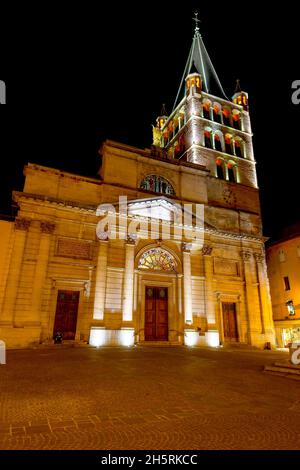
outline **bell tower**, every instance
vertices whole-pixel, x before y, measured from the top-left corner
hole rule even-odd
[[[210,171],[211,176],[233,183],[239,183],[257,188],[257,181],[248,103],[248,94],[242,90],[238,80],[235,91],[231,101],[227,96],[225,92],[207,51],[200,32],[198,14],[196,13],[194,18],[195,26],[192,44],[172,112],[168,118],[165,112],[158,117],[156,127],[153,128],[153,145],[165,150],[165,154],[170,159],[180,160],[201,166]]]

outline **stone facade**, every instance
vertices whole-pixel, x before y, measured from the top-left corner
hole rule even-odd
[[[80,177],[52,169],[30,164],[25,169],[26,178],[24,192],[14,192],[14,200],[20,207],[15,223],[1,222],[5,229],[1,231],[3,255],[1,269],[1,313],[0,336],[12,347],[52,340],[59,291],[80,291],[75,339],[89,341],[91,333],[103,337],[103,343],[117,344],[128,341],[144,341],[145,286],[164,286],[168,288],[169,343],[217,344],[224,341],[222,303],[231,302],[237,306],[238,341],[261,347],[269,340],[274,345],[272,316],[268,293],[268,284],[264,256],[264,242],[261,232],[258,193],[257,189],[220,181],[206,171],[194,164],[153,158],[151,153],[108,141],[102,147],[101,180]],[[205,204],[205,238],[203,247],[193,246],[192,240],[173,240],[131,239],[101,240],[96,237],[96,227],[100,219],[96,214],[98,205],[107,201],[116,203],[120,194],[131,201],[162,197],[154,193],[139,189],[142,178],[149,173],[157,173],[172,182],[177,196],[169,199],[170,203],[194,203]],[[147,249],[158,246],[167,251],[176,261],[176,272],[169,273],[139,270],[139,259]],[[231,196],[244,190],[244,197]],[[224,195],[227,191],[233,199],[225,200]]]
[[[14,223],[2,222],[0,278],[0,336],[11,348],[52,340],[54,334],[62,330],[66,338],[98,345],[131,345],[135,343],[151,342],[150,337],[170,344],[203,345],[216,346],[232,341],[263,347],[268,343],[275,344],[273,323],[263,237],[247,93],[238,91],[231,101],[218,99],[201,89],[202,77],[198,73],[186,76],[186,94],[171,115],[159,117],[153,133],[152,149],[143,150],[107,140],[101,147],[102,162],[98,179],[88,178],[33,164],[26,165],[24,190],[13,194],[14,203],[20,208]],[[188,218],[178,219],[179,209],[185,205]],[[128,199],[125,214],[120,205],[120,197]],[[104,219],[109,221],[109,230],[100,227]],[[197,29],[194,40],[201,40]],[[150,210],[152,219],[147,218]]]

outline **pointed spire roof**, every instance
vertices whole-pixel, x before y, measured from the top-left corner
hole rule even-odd
[[[241,86],[240,79],[237,79],[236,82],[236,86],[234,94],[235,92],[235,94],[238,93],[242,92]]]
[[[229,100],[225,93],[214,67],[212,63],[201,36],[199,26],[200,21],[198,18],[198,14],[196,11],[194,20],[196,24],[192,45],[190,51],[181,82],[173,109],[174,110],[184,95],[185,79],[190,73],[198,73],[202,76],[203,90],[204,92]]]

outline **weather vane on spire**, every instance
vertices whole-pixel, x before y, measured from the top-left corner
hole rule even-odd
[[[195,33],[198,33],[200,31],[199,26],[200,22],[201,22],[199,18],[198,17],[198,11],[195,11],[195,17],[193,19],[195,22]]]

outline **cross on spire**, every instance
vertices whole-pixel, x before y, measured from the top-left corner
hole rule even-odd
[[[198,13],[199,15],[198,11],[195,11],[195,17],[193,19],[195,22],[195,33],[198,33],[200,30],[199,25],[201,21],[200,20],[198,17]]]

